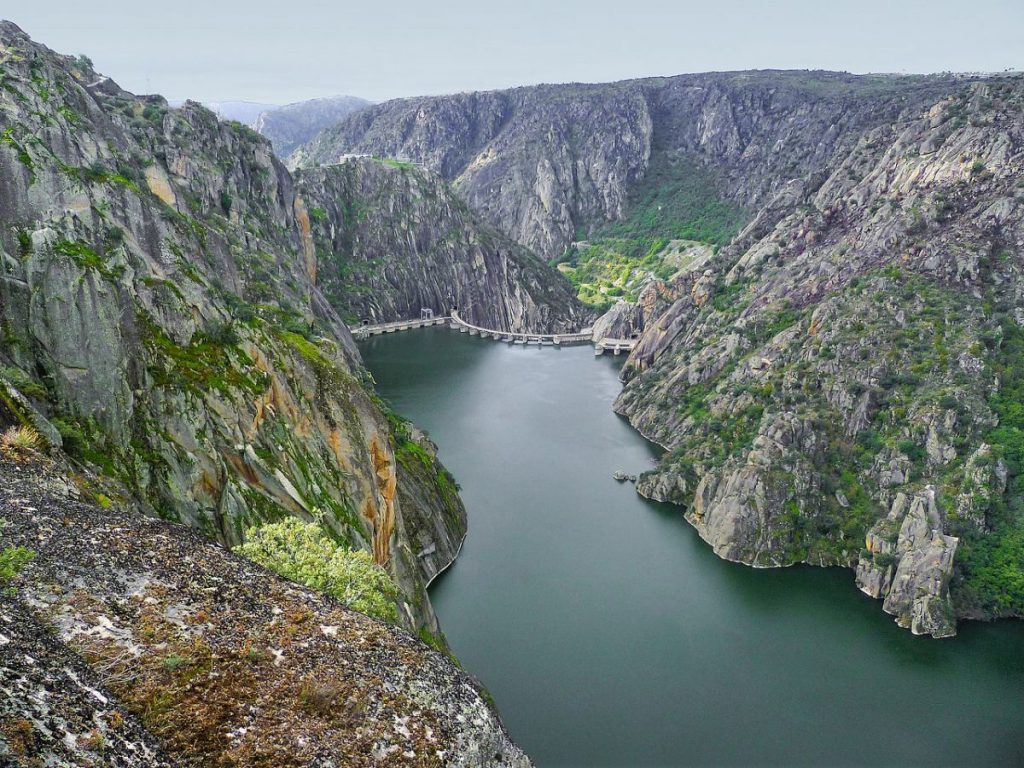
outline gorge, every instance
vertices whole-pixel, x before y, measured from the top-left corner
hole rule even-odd
[[[444,175],[480,214],[573,274],[608,284],[608,271],[625,270],[613,284],[621,295],[639,270],[649,275],[632,302],[615,303],[595,327],[612,336],[641,335],[622,375],[627,385],[614,406],[645,435],[668,449],[657,469],[640,479],[641,494],[682,505],[690,521],[721,557],[757,565],[843,565],[855,571],[858,585],[913,632],[943,637],[955,633],[958,619],[1024,615],[1022,536],[1024,519],[1015,488],[1022,426],[1014,420],[1017,386],[1024,158],[1024,82],[1019,75],[856,76],[838,73],[761,71],[677,76],[599,85],[547,85],[502,91],[398,100],[362,109],[295,152],[291,164],[314,165],[351,152],[403,154]]]
[[[305,142],[323,112],[283,115],[273,133],[282,163],[268,139],[199,105],[126,92],[84,56],[62,56],[0,21],[0,760],[62,764],[263,766],[410,765],[547,766],[697,763],[1019,762],[1021,624],[980,622],[1024,617],[1024,78],[1020,75],[858,75],[813,71],[728,72],[328,105],[340,121]],[[595,359],[591,348],[525,348],[433,327],[355,342],[355,327],[416,318],[422,312],[509,334],[581,335],[623,342],[629,356]],[[294,569],[246,559],[244,545],[282,523],[313,531],[318,550],[281,545]],[[377,583],[387,610],[370,617],[352,608]]]

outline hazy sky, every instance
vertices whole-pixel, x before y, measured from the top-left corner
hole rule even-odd
[[[0,12],[38,40],[63,53],[88,53],[98,69],[134,92],[159,92],[170,98],[286,102],[327,95],[352,94],[378,101],[398,96],[497,88],[541,82],[606,81],[642,76],[754,68],[816,68],[866,72],[994,71],[1024,68],[1024,0],[777,0],[768,3],[739,0],[518,0],[494,3],[462,0],[349,1],[303,0],[4,0]]]

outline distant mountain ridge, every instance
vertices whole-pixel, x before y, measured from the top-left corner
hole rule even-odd
[[[290,167],[331,164],[348,153],[410,158],[443,175],[472,207],[522,244],[550,259],[563,255],[567,246],[596,226],[622,218],[630,194],[662,155],[689,157],[708,171],[731,202],[754,212],[769,201],[793,178],[807,174],[849,151],[849,143],[876,126],[888,124],[911,103],[923,108],[964,87],[971,78],[957,75],[902,76],[854,75],[832,71],[759,71],[688,74],[599,84],[536,85],[505,90],[398,99],[372,106],[328,128],[289,156]]]

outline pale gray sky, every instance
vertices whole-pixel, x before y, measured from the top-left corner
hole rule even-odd
[[[132,92],[160,92],[170,98],[286,102],[327,95],[350,94],[378,101],[393,97],[507,87],[542,82],[598,82],[652,75],[755,68],[814,68],[866,72],[995,71],[1024,68],[1024,0],[776,0],[762,3],[740,0],[518,0],[487,3],[482,0],[173,0],[4,0],[0,13],[56,51],[88,54],[99,69]]]

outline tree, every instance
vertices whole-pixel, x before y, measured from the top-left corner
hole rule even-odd
[[[284,577],[331,595],[350,608],[388,622],[396,622],[398,617],[396,602],[399,595],[398,587],[384,569],[374,563],[369,553],[362,550],[350,550],[332,540],[319,525],[289,518],[280,522],[267,524],[249,529],[244,542],[233,551],[274,571]]]

